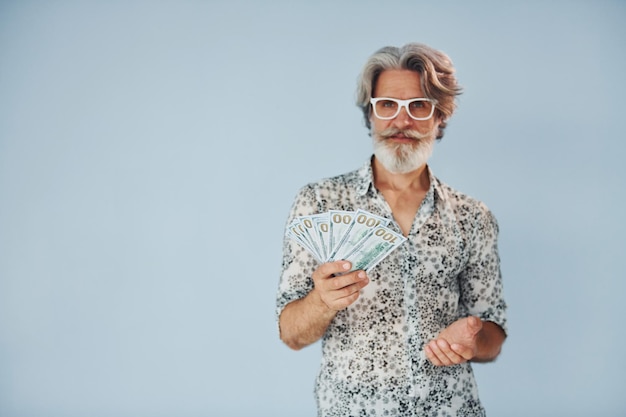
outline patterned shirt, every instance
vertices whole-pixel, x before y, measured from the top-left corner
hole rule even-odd
[[[479,400],[475,381],[470,363],[437,368],[429,362],[424,353],[424,345],[437,336],[440,331],[458,319],[471,314],[496,323],[506,331],[506,306],[503,296],[497,241],[498,226],[494,217],[484,204],[451,188],[434,177],[429,169],[430,187],[417,213],[406,241],[368,273],[371,282],[362,290],[358,300],[336,315],[322,339],[322,362],[316,381],[315,392],[319,416],[484,416],[485,412]],[[297,216],[322,213],[332,209],[345,210],[363,209],[378,215],[394,219],[390,207],[374,185],[371,165],[369,161],[358,170],[307,185],[299,191],[292,206],[287,224]],[[312,273],[319,265],[310,253],[286,236],[284,244],[282,273],[277,296],[277,318],[288,303],[306,296],[313,289]],[[399,225],[393,220],[388,226],[400,233]]]

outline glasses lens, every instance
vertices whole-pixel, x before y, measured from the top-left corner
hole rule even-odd
[[[420,119],[424,118],[428,118],[432,115],[433,109],[433,104],[429,100],[423,99],[418,99],[412,101],[408,103],[408,108],[411,115],[416,118]]]
[[[393,118],[398,112],[398,108],[399,106],[397,102],[390,100],[383,99],[376,102],[375,107],[375,112],[378,117],[383,118]]]

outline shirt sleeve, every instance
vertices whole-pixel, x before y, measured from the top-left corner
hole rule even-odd
[[[283,310],[287,304],[305,296],[312,290],[313,286],[312,273],[320,265],[312,254],[298,243],[290,238],[287,234],[287,228],[296,217],[304,215],[309,215],[319,213],[320,205],[316,196],[317,194],[312,186],[308,185],[299,190],[292,205],[285,225],[285,229],[283,247],[282,270],[277,294],[276,307],[276,318],[277,322]]]
[[[491,321],[497,324],[507,333],[506,305],[503,294],[502,278],[497,243],[499,229],[497,221],[491,212],[484,204],[480,203],[476,215],[472,236],[469,243],[469,258],[467,266],[460,275],[461,295],[461,303],[467,310],[468,314],[477,316],[484,321]]]

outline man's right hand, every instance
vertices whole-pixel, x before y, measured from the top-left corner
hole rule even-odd
[[[369,283],[369,279],[363,270],[354,271],[347,273],[351,268],[351,262],[342,260],[323,264],[316,269],[312,276],[314,283],[314,290],[327,308],[336,312],[344,309],[353,303],[358,299],[361,290]]]
[[[316,269],[313,274],[314,288],[304,297],[287,304],[280,315],[279,324],[282,340],[291,348],[297,350],[313,343],[321,338],[339,310],[343,310],[357,300],[362,289],[369,283],[369,279],[363,270],[348,272],[351,268],[351,263],[347,261],[336,261],[323,264]]]

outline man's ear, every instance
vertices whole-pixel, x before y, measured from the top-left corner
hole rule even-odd
[[[446,119],[442,116],[438,116],[436,120],[436,123],[438,131],[437,132],[436,139],[440,140],[443,136],[443,130],[446,128],[447,124]]]

